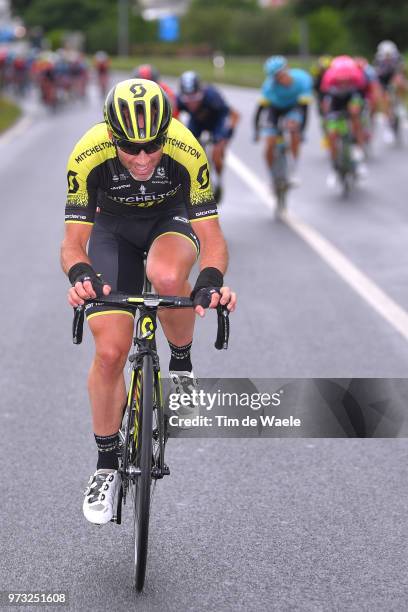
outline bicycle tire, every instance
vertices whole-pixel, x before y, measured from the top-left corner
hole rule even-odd
[[[349,135],[342,135],[338,142],[337,149],[337,162],[336,162],[338,174],[342,188],[342,198],[348,198],[352,190],[354,169],[351,157],[351,147],[349,139]]]
[[[136,452],[136,465],[140,470],[140,474],[136,475],[134,502],[134,584],[137,591],[142,591],[145,580],[147,557],[150,510],[150,497],[152,462],[152,428],[154,392],[153,387],[154,380],[153,373],[153,363],[150,355],[146,355],[143,360],[143,366],[140,374],[141,378],[139,402]]]
[[[287,173],[288,171],[286,154],[285,149],[278,145],[275,151],[276,156],[273,164],[271,170],[273,181],[274,192],[277,204],[277,213],[280,214],[286,207],[286,201],[288,186],[288,178]]]

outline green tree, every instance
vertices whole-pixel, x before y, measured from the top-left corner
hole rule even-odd
[[[349,28],[352,43],[362,51],[372,52],[380,40],[388,38],[394,40],[403,51],[408,46],[406,33],[408,29],[408,3],[397,0],[389,0],[381,3],[370,0],[333,0],[329,2],[325,0],[294,0],[293,5],[294,9],[298,15],[310,15],[315,11],[324,7],[329,7],[341,11],[343,24]]]
[[[309,30],[310,50],[312,54],[321,54],[326,53],[331,55],[335,55],[347,52],[352,54],[353,50],[352,41],[350,35],[349,30],[343,22],[342,15],[340,11],[333,8],[324,6],[310,14],[307,19]]]
[[[245,10],[259,11],[260,9],[259,4],[257,0],[192,0],[190,7],[190,10],[201,9],[203,8],[211,12],[214,8],[224,8],[230,11]]]
[[[197,2],[191,6],[189,11],[181,21],[182,43],[209,45],[213,50],[220,49],[229,54],[262,55],[273,53],[280,53],[297,52],[297,47],[294,43],[293,33],[296,28],[296,20],[292,14],[286,10],[258,10],[254,11],[242,10],[232,10],[222,4],[209,10],[205,9]]]

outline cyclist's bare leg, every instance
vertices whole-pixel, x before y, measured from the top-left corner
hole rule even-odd
[[[299,151],[301,142],[301,138],[300,127],[299,123],[295,121],[289,120],[287,123],[287,128],[289,132],[290,136],[290,149],[294,160],[297,160],[299,156]]]
[[[181,235],[169,234],[163,234],[154,241],[148,253],[146,273],[156,292],[163,295],[176,295],[189,297],[191,288],[188,278],[191,270],[196,260],[197,253],[194,244],[187,238]],[[160,322],[167,339],[176,346],[184,346],[192,342],[195,317],[194,310],[184,309],[167,310],[163,309],[158,312]]]
[[[212,154],[212,158],[215,169],[219,177],[221,176],[223,169],[225,153],[227,142],[226,138],[213,145]]]
[[[384,113],[390,122],[393,118],[392,115],[392,111],[391,98],[389,93],[387,89],[383,89],[382,102],[382,108]]]
[[[122,411],[126,397],[126,391],[123,371],[130,348],[133,334],[133,317],[128,314],[106,314],[89,318],[89,326],[94,338],[96,353],[88,376],[88,389],[91,403],[93,420],[93,430],[95,434],[102,436],[112,435],[118,431],[122,420]]]
[[[273,168],[272,167],[274,160],[274,152],[276,144],[276,136],[272,135],[266,137],[265,159],[269,168]]]
[[[364,147],[365,140],[364,136],[364,132],[361,119],[361,107],[352,105],[350,105],[349,110],[353,135],[357,143],[360,147]]]
[[[327,135],[328,147],[332,163],[334,164],[336,159],[337,141],[338,135],[336,131],[334,130],[327,130]]]

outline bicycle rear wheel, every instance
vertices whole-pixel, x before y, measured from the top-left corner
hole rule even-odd
[[[342,198],[348,198],[354,185],[355,173],[354,163],[351,156],[351,143],[348,134],[345,134],[339,139],[337,147],[337,171],[342,189]]]
[[[152,463],[152,451],[153,403],[154,397],[153,386],[154,382],[153,375],[153,363],[150,355],[146,355],[143,360],[143,368],[139,372],[135,387],[135,395],[134,399],[136,408],[134,437],[136,464],[140,471],[135,477],[134,498],[134,581],[135,587],[139,592],[143,589],[145,578],[147,557],[150,510],[150,498]]]

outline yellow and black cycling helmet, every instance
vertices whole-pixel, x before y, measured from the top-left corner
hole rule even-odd
[[[323,70],[327,70],[329,68],[332,61],[333,57],[329,55],[323,55],[318,58],[317,63],[318,67]]]
[[[110,90],[105,101],[104,112],[105,121],[112,132],[115,139],[120,140],[125,140],[132,143],[146,143],[163,137],[167,132],[172,116],[171,105],[165,93],[157,83],[144,79],[128,79],[117,84]]]

